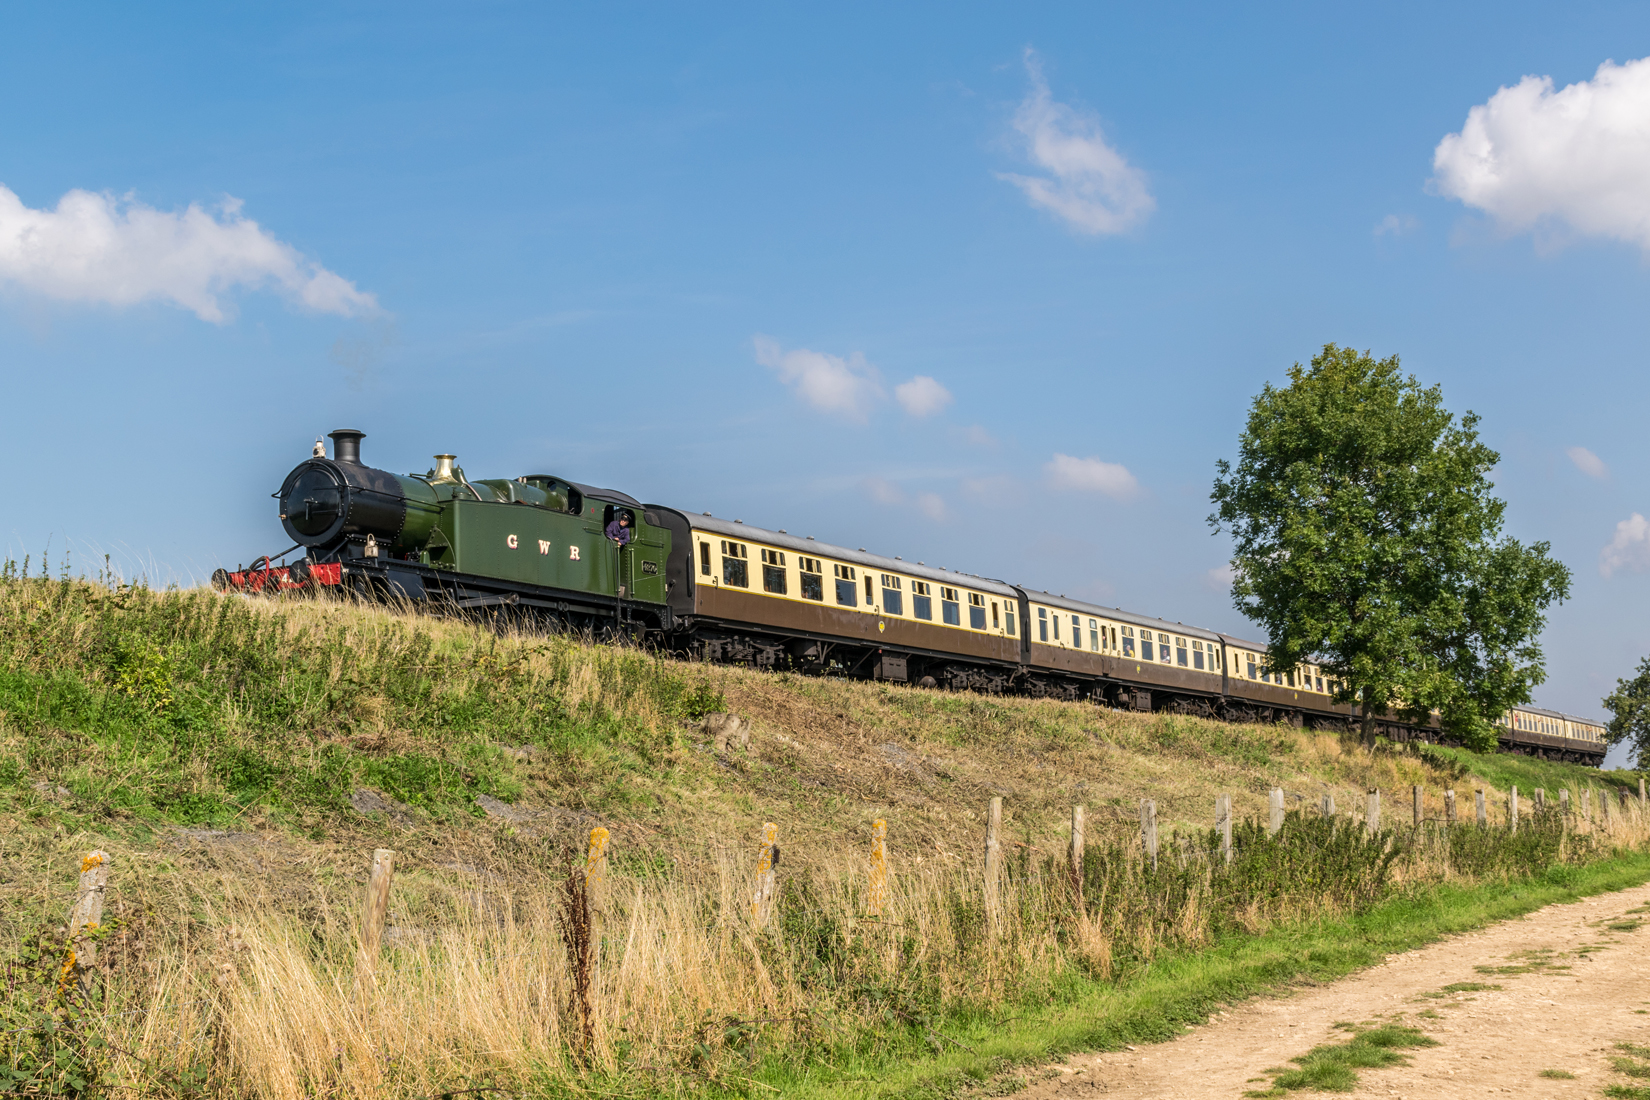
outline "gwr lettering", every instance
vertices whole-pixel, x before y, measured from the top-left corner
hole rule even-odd
[[[569,547],[570,551],[569,560],[576,561],[580,560],[579,547],[575,545]]]
[[[518,548],[518,537],[514,534],[509,534],[506,539],[507,546],[512,549]]]
[[[550,551],[551,545],[550,541],[542,539],[538,541],[539,552],[543,555],[547,555]]]

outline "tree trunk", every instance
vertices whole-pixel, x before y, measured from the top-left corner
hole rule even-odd
[[[1362,690],[1362,739],[1366,748],[1373,749],[1375,745],[1375,708],[1372,702],[1372,688],[1366,685]]]

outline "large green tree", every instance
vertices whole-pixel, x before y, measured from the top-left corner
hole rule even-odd
[[[1641,767],[1650,762],[1650,657],[1645,657],[1640,663],[1633,678],[1629,680],[1618,680],[1616,690],[1602,700],[1603,704],[1613,715],[1606,728],[1606,739],[1610,745],[1626,743],[1633,747],[1636,764]]]
[[[1549,603],[1567,598],[1571,574],[1543,542],[1526,547],[1501,533],[1505,504],[1494,496],[1489,476],[1500,456],[1479,440],[1475,414],[1455,418],[1442,404],[1441,392],[1400,374],[1398,357],[1381,360],[1330,344],[1305,368],[1296,363],[1284,388],[1268,385],[1253,403],[1235,468],[1222,459],[1214,486],[1211,525],[1228,530],[1235,541],[1233,597],[1240,610],[1264,628],[1270,640],[1267,659],[1273,668],[1288,669],[1314,658],[1342,684],[1341,700],[1362,704],[1364,738],[1373,742],[1375,718],[1383,709],[1417,721],[1436,708],[1447,730],[1478,748],[1493,746],[1495,720],[1545,679],[1538,638]]]

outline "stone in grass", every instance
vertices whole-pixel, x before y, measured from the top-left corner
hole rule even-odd
[[[724,755],[732,750],[747,751],[750,735],[748,722],[730,713],[716,713],[705,716],[701,727],[704,733],[710,737],[717,753]]]
[[[380,813],[403,825],[410,825],[416,823],[416,815],[412,808],[376,790],[369,788],[356,788],[351,793],[349,800],[352,808],[364,815]]]
[[[521,824],[531,821],[534,815],[528,811],[516,807],[484,793],[475,794],[475,803],[487,816],[513,824]]]

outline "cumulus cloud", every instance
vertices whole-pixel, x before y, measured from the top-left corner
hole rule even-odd
[[[1226,564],[1209,570],[1205,574],[1205,583],[1211,589],[1217,591],[1228,591],[1236,577],[1236,571],[1230,562]]]
[[[934,493],[923,493],[917,499],[917,507],[928,518],[937,522],[945,520],[949,512],[943,498]]]
[[[288,298],[318,312],[352,316],[377,314],[376,297],[304,256],[243,215],[239,200],[228,200],[216,214],[193,203],[181,212],[163,212],[134,200],[80,190],[68,191],[53,209],[31,209],[12,191],[0,184],[0,279],[59,300],[126,306],[148,301],[163,301],[188,309],[205,321],[224,323],[230,310],[221,299],[230,289],[273,287]]]
[[[1604,479],[1608,477],[1608,469],[1605,463],[1595,454],[1585,447],[1577,446],[1568,449],[1566,453],[1574,465],[1582,472],[1593,478]]]
[[[986,429],[981,425],[976,424],[968,427],[962,431],[962,437],[967,444],[978,447],[994,449],[999,446],[998,440]]]
[[[1639,572],[1650,570],[1650,523],[1642,514],[1634,513],[1631,518],[1618,522],[1613,540],[1600,551],[1599,569],[1602,576],[1608,578],[1620,571]]]
[[[952,394],[941,384],[930,376],[917,376],[895,387],[894,394],[896,399],[909,415],[920,418],[932,415],[942,410],[953,401]]]
[[[791,388],[809,404],[820,411],[840,414],[858,422],[865,422],[873,406],[884,397],[879,372],[857,352],[846,358],[800,348],[786,351],[773,339],[758,334],[753,340],[756,362],[775,371],[782,382]]]
[[[1592,78],[1555,91],[1551,77],[1525,76],[1516,86],[1500,88],[1486,103],[1471,108],[1461,132],[1447,135],[1435,149],[1433,187],[1441,194],[1487,212],[1505,231],[1520,232],[1544,228],[1628,241],[1650,251],[1650,86],[1650,57],[1618,65],[1606,60]]]
[[[1094,235],[1123,233],[1148,217],[1156,207],[1144,174],[1105,141],[1098,119],[1053,100],[1035,53],[1028,49],[1024,58],[1032,87],[1015,115],[1013,126],[1025,140],[1029,160],[1049,174],[1041,177],[999,173],[999,178],[1017,185],[1032,205],[1053,212],[1077,231]]]
[[[1138,491],[1138,482],[1132,473],[1123,465],[1105,462],[1095,458],[1079,458],[1057,453],[1044,468],[1050,480],[1057,488],[1099,493],[1120,500],[1131,499]]]

